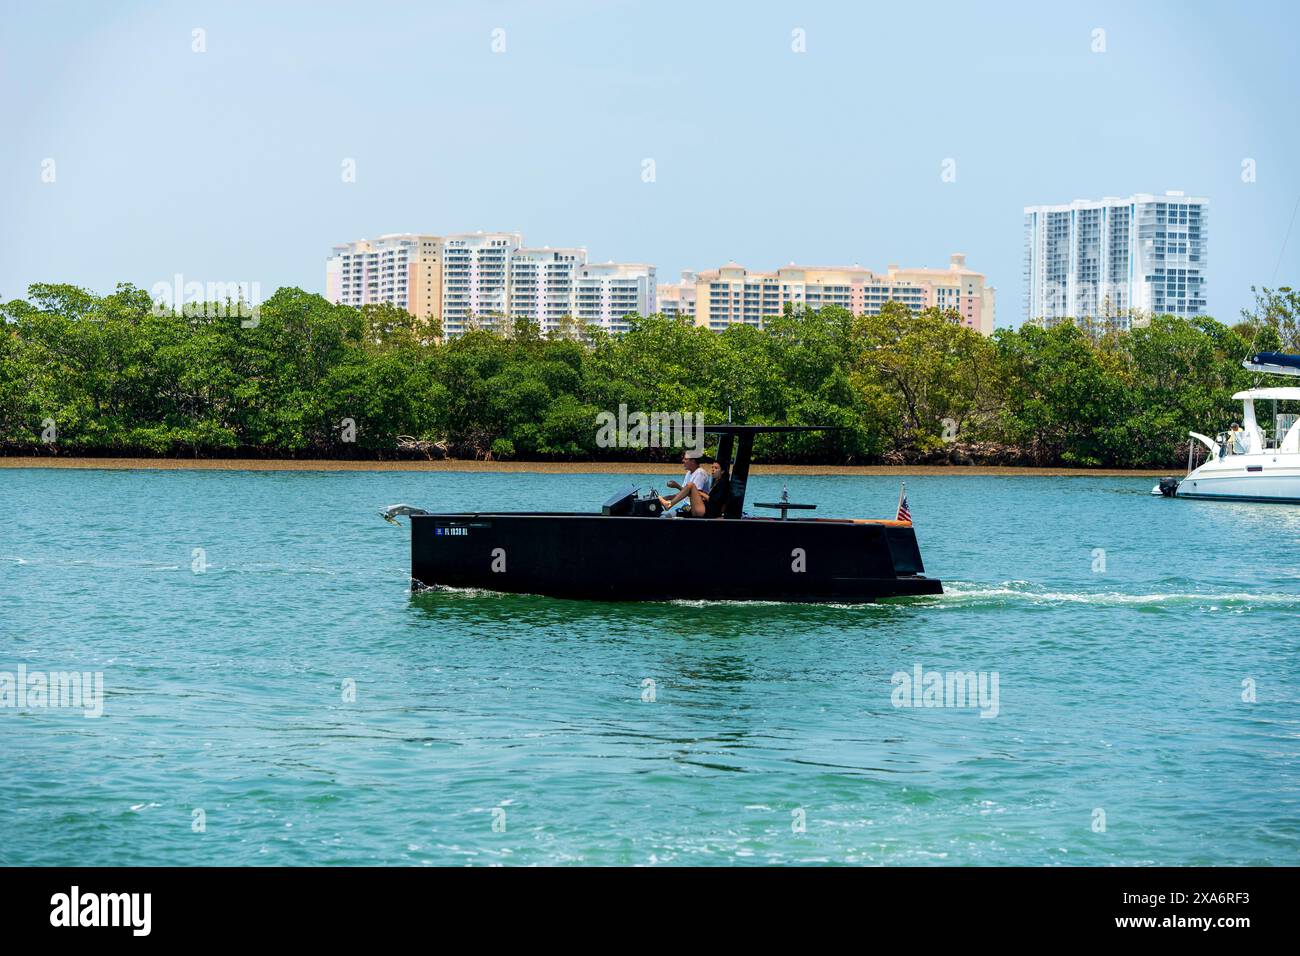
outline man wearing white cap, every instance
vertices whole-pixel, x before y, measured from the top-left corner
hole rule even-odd
[[[671,517],[677,514],[671,509],[690,497],[690,487],[694,486],[707,494],[711,485],[711,477],[700,465],[702,453],[694,450],[688,450],[683,453],[682,463],[686,473],[685,486],[674,480],[667,481],[669,487],[677,490],[677,494],[672,499],[660,496],[660,502],[664,510],[661,515]]]

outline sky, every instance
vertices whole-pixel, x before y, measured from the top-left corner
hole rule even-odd
[[[941,267],[958,251],[997,288],[998,326],[1018,325],[1023,317],[1024,205],[1176,189],[1209,199],[1209,313],[1231,323],[1252,300],[1250,288],[1300,281],[1300,225],[1288,233],[1300,195],[1300,68],[1294,54],[1300,3],[1042,3],[586,2],[115,3],[0,0],[0,299],[19,297],[33,282],[68,282],[106,293],[122,282],[259,282],[264,298],[281,285],[324,291],[324,262],[333,244],[397,232],[521,231],[530,246],[585,246],[592,261],[653,262],[661,283],[733,260],[758,271],[786,264]]]

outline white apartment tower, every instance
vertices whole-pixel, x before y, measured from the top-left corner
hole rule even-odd
[[[1127,198],[1107,197],[1100,200],[1076,200],[1068,204],[1025,207],[1025,319],[1050,325],[1064,318],[1113,318],[1121,328],[1127,328],[1133,311],[1189,317],[1206,313],[1208,200],[1170,191],[1161,196],[1140,193]]]
[[[477,233],[450,235],[442,239],[442,317],[444,334],[450,337],[458,336],[465,331],[472,317],[486,325],[494,325],[496,320],[509,314],[510,267],[513,253],[522,246],[522,235],[518,233]]]
[[[628,331],[626,316],[633,313],[643,316],[651,315],[657,311],[656,271],[654,265],[610,262],[602,264],[585,264],[577,271],[575,296],[577,312],[576,317],[585,325],[597,324],[614,333]]]
[[[545,332],[555,331],[563,318],[576,316],[576,283],[578,270],[586,263],[587,251],[581,248],[544,248],[538,249],[519,248],[510,256],[510,318],[525,318],[533,321]]]

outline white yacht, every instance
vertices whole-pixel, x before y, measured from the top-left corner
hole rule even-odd
[[[1243,415],[1240,425],[1213,438],[1197,432],[1188,433],[1209,451],[1208,460],[1194,468],[1195,443],[1189,447],[1188,474],[1183,479],[1163,478],[1151,493],[1168,497],[1300,503],[1300,413],[1279,411],[1278,403],[1300,403],[1300,387],[1264,387],[1238,392],[1232,398],[1243,402]],[[1261,353],[1245,359],[1243,368],[1282,375],[1300,376],[1300,357],[1275,353]],[[1261,426],[1256,407],[1256,402],[1271,402],[1269,416]]]

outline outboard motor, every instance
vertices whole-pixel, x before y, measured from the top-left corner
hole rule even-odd
[[[1158,486],[1160,494],[1166,497],[1175,497],[1180,481],[1172,477],[1164,477],[1160,479]]]

